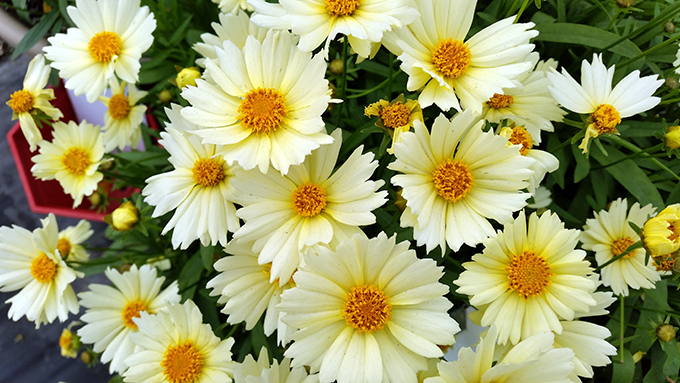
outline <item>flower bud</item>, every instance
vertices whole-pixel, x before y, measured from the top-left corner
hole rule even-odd
[[[665,32],[670,34],[675,32],[675,28],[676,30],[674,23],[670,20],[669,20],[665,22],[664,26],[664,30]]]
[[[332,74],[337,75],[341,75],[343,72],[344,68],[344,64],[343,60],[339,59],[333,59],[329,64],[329,69]]]
[[[201,77],[200,71],[195,67],[184,68],[180,70],[176,78],[176,85],[181,89],[187,86],[196,86],[195,80]]]
[[[636,0],[616,0],[616,5],[620,8],[628,8],[632,6],[635,1]]]
[[[675,338],[676,334],[676,330],[675,329],[672,325],[668,324],[663,324],[659,326],[658,326],[656,330],[656,333],[657,337],[660,341],[667,342]]]
[[[642,228],[642,238],[644,246],[647,251],[652,257],[656,257],[670,254],[680,249],[680,204],[674,204],[668,206],[656,216],[646,221]]]
[[[139,222],[139,211],[131,201],[127,201],[112,212],[111,214],[104,217],[104,221],[110,225],[114,230],[122,232],[130,230]]]
[[[167,89],[165,89],[159,93],[158,97],[160,102],[163,103],[167,103],[171,101],[172,99],[172,93]]]
[[[61,350],[61,355],[68,358],[76,358],[81,347],[80,337],[68,329],[63,329],[62,333],[59,339],[59,343]]]
[[[89,196],[88,198],[92,206],[98,206],[102,203],[103,199],[100,193],[96,192]]]
[[[665,136],[665,145],[670,149],[676,149],[680,148],[680,126],[670,126]]]
[[[86,364],[90,364],[91,363],[93,359],[92,354],[88,351],[83,351],[81,354],[81,358],[82,362]]]
[[[679,86],[680,88],[680,84],[677,78],[676,78],[672,76],[668,76],[670,77],[666,77],[664,81],[665,86],[672,90],[678,89]]]

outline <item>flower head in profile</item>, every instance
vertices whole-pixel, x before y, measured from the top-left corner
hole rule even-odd
[[[92,236],[93,232],[90,223],[86,220],[80,220],[76,226],[70,226],[59,232],[57,247],[62,258],[67,261],[86,262],[89,260],[89,255],[85,249],[81,244]]]
[[[227,244],[227,231],[236,231],[240,224],[235,214],[236,210],[233,202],[236,196],[232,183],[234,172],[219,153],[219,147],[212,144],[202,144],[200,138],[192,134],[197,127],[185,120],[179,112],[183,109],[178,105],[173,105],[173,109],[166,109],[166,113],[170,121],[165,132],[161,133],[162,138],[159,142],[170,154],[169,162],[173,165],[174,170],[153,176],[146,180],[147,185],[142,192],[147,203],[156,207],[153,213],[154,218],[175,210],[174,214],[163,230],[163,235],[173,228],[172,241],[173,247],[185,249],[195,240],[199,238],[203,245]]]
[[[181,95],[193,105],[182,110],[182,116],[200,127],[192,132],[201,138],[202,142],[220,146],[219,154],[231,165],[235,161],[246,170],[256,167],[265,174],[271,165],[283,174],[287,173],[290,166],[302,163],[306,156],[321,145],[331,143],[332,139],[325,131],[325,126],[321,116],[326,109],[330,100],[328,81],[324,79],[326,66],[322,56],[300,51],[295,45],[293,36],[287,32],[270,31],[262,43],[253,36],[249,36],[242,50],[230,41],[225,41],[222,48],[215,48],[218,60],[206,60],[206,75],[211,81],[197,80],[197,87],[185,87]]]
[[[23,89],[18,90],[11,95],[7,105],[13,110],[12,120],[19,119],[20,125],[23,133],[30,146],[31,151],[35,150],[38,142],[43,138],[33,117],[34,113],[43,112],[51,119],[57,120],[63,116],[62,112],[50,104],[50,100],[55,98],[53,89],[44,89],[48,81],[51,68],[45,64],[45,59],[42,54],[38,54],[31,61],[28,66],[27,72],[23,84]]]
[[[98,183],[103,179],[103,174],[98,169],[105,151],[104,148],[103,137],[99,128],[92,125],[83,120],[79,125],[72,121],[67,124],[59,121],[54,123],[53,140],[49,142],[44,140],[39,143],[39,154],[31,158],[34,164],[31,170],[34,177],[43,180],[57,179],[62,187],[65,193],[70,194],[74,201],[73,206],[74,208],[80,205],[84,196],[88,196],[96,191]]]
[[[385,34],[382,42],[402,62],[401,69],[410,76],[406,88],[412,92],[422,89],[418,101],[423,108],[435,104],[444,111],[454,108],[459,111],[469,109],[475,114],[480,114],[484,103],[496,93],[503,94],[503,88],[517,87],[513,80],[532,69],[533,65],[527,57],[535,46],[528,41],[539,33],[531,30],[533,23],[514,23],[515,16],[498,21],[466,40],[474,15],[477,0],[419,0],[416,7],[420,15],[412,24]]]
[[[608,209],[594,213],[595,217],[587,220],[580,238],[584,249],[594,251],[597,262],[600,266],[626,251],[628,247],[640,240],[639,236],[630,226],[627,222],[631,222],[639,227],[643,225],[650,215],[654,214],[656,209],[650,204],[642,207],[637,202],[632,205],[629,212],[627,200],[623,199],[618,199],[611,203]],[[660,278],[651,261],[645,263],[646,255],[644,249],[636,249],[600,270],[603,284],[611,287],[614,294],[628,296],[629,288],[636,289],[653,289]]]
[[[108,109],[104,117],[105,124],[103,137],[105,146],[106,153],[116,149],[122,150],[127,146],[137,147],[141,139],[141,130],[140,126],[143,121],[144,115],[147,109],[145,105],[137,105],[138,101],[147,95],[148,92],[137,90],[133,85],[129,85],[124,82],[119,83],[117,79],[110,80],[110,87],[113,94],[109,97],[100,96],[99,99]],[[126,85],[127,85],[127,96],[125,92]]]
[[[646,111],[659,104],[660,98],[652,96],[659,87],[663,84],[663,80],[657,80],[657,75],[640,77],[640,70],[635,70],[624,78],[612,89],[612,83],[615,67],[606,68],[602,60],[602,55],[594,54],[592,64],[584,60],[581,69],[581,84],[578,84],[563,67],[561,75],[553,67],[547,75],[552,85],[547,87],[557,102],[567,109],[577,113],[589,115],[585,136],[579,147],[586,154],[589,140],[604,134],[618,134],[617,127],[623,119]]]
[[[642,228],[642,238],[645,247],[652,257],[659,257],[668,255],[677,251],[680,249],[680,204],[674,204],[668,206],[656,216],[651,218],[645,222]]]
[[[448,294],[448,287],[439,282],[443,270],[432,259],[418,259],[407,241],[396,244],[396,235],[389,238],[381,232],[376,238],[370,239],[358,234],[338,245],[336,252],[321,247],[317,256],[309,257],[294,277],[296,287],[284,292],[279,309],[284,313],[283,322],[299,330],[292,335],[294,342],[283,354],[292,359],[291,367],[309,366],[312,373],[319,372],[319,381],[326,383],[335,381],[339,383],[358,382],[372,383],[387,382],[416,381],[416,372],[427,368],[427,358],[438,358],[444,356],[439,346],[454,344],[454,334],[459,331],[459,326],[447,312],[452,305],[443,295]]]
[[[540,216],[534,213],[529,217],[528,227],[523,210],[514,222],[504,226],[504,230],[484,242],[485,248],[483,252],[472,257],[472,261],[463,264],[465,270],[454,283],[459,286],[458,293],[469,295],[471,304],[484,312],[480,322],[482,326],[495,325],[498,329],[498,342],[504,344],[509,340],[513,344],[541,331],[562,332],[561,320],[572,320],[578,312],[587,313],[596,303],[591,294],[595,288],[595,282],[586,276],[593,272],[585,258],[585,251],[575,249],[579,236],[578,230],[567,230],[557,215],[547,212]]]
[[[141,56],[151,45],[153,41],[152,33],[156,27],[155,19],[147,6],[140,7],[140,0],[76,0],[76,6],[67,7],[68,14],[76,27],[68,29],[66,34],[59,33],[47,39],[50,45],[43,48],[46,56],[51,62],[51,66],[59,71],[60,78],[68,79],[65,85],[67,89],[72,89],[76,95],[86,94],[88,102],[93,103],[104,92],[108,81],[116,76],[130,84],[137,83]]]
[[[125,382],[134,383],[150,382],[165,383],[189,382],[196,383],[223,382],[231,383],[235,364],[232,360],[231,348],[234,343],[233,337],[223,340],[215,336],[209,324],[204,324],[202,313],[193,301],[188,300],[183,304],[168,304],[167,308],[154,315],[142,311],[139,318],[133,319],[139,330],[129,335],[136,347],[134,352],[124,361],[129,367],[123,374]]]
[[[252,12],[254,9],[251,5],[247,3],[247,0],[212,0],[212,2],[218,5],[222,14],[246,14],[242,11]]]
[[[68,358],[76,358],[82,346],[82,344],[78,335],[71,331],[71,328],[74,323],[73,321],[67,328],[63,329],[61,334],[59,338],[59,344],[62,356]]]
[[[410,130],[415,120],[423,121],[423,117],[422,110],[417,100],[405,99],[404,95],[400,94],[396,99],[391,101],[381,100],[370,105],[365,108],[364,113],[366,117],[378,116],[378,120],[375,125],[386,130],[392,139],[392,145],[387,150],[389,154],[393,154],[393,148],[395,143],[401,142],[401,134]]]
[[[291,359],[285,358],[279,363],[278,359],[273,359],[273,363],[269,364],[269,358],[267,348],[263,346],[256,361],[250,354],[246,356],[243,362],[237,365],[234,370],[234,383],[319,383],[318,375],[309,375],[304,366],[298,366],[292,369],[290,367]]]
[[[529,185],[526,181],[532,176],[535,159],[520,154],[517,146],[506,147],[507,139],[481,130],[482,122],[468,110],[458,114],[450,121],[442,114],[433,123],[431,135],[421,121],[414,122],[415,132],[402,133],[402,142],[395,144],[394,151],[396,160],[387,167],[401,173],[392,177],[392,184],[403,188],[402,195],[406,200],[406,208],[401,217],[401,227],[414,226],[414,236],[419,246],[424,244],[428,252],[438,246],[445,250],[447,245],[456,252],[465,243],[473,247],[495,233],[489,219],[505,223],[512,221],[512,213],[524,207],[531,194],[520,192]]]
[[[70,284],[76,279],[77,273],[68,266],[58,252],[58,229],[55,215],[51,213],[41,221],[42,227],[31,232],[21,227],[0,227],[0,292],[8,292],[20,290],[17,294],[7,300],[6,303],[11,303],[8,313],[10,319],[17,321],[24,316],[38,327],[45,323],[52,323],[57,317],[62,323],[68,319],[69,313],[77,313],[79,309],[77,298]]]
[[[81,320],[87,324],[78,330],[82,342],[88,344],[94,344],[94,352],[101,353],[101,363],[110,363],[109,373],[122,373],[127,367],[124,362],[127,357],[133,354],[134,344],[129,337],[130,333],[137,332],[139,328],[132,318],[139,318],[142,311],[152,315],[166,308],[166,302],[178,303],[180,299],[177,283],[173,282],[161,292],[161,287],[166,278],[157,276],[157,270],[149,265],[138,267],[134,264],[128,271],[121,273],[114,269],[109,268],[104,272],[114,287],[100,284],[89,284],[90,291],[79,293],[80,303],[86,308],[86,312],[81,316]]]

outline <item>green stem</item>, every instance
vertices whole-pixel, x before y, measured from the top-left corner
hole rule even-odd
[[[528,6],[531,0],[525,0],[520,9],[513,22],[513,24],[518,22],[519,19]]]
[[[680,10],[680,1],[668,7],[653,19],[648,22],[641,27],[634,30],[610,44],[601,49],[600,52],[603,52],[623,42],[644,32],[645,30],[653,28],[663,23],[667,20],[671,19],[674,13]]]
[[[642,157],[646,154],[645,158],[664,157],[668,155],[666,153],[650,154],[649,153],[658,151],[662,149],[666,145],[662,143],[652,147],[648,148],[616,161],[603,165],[591,168],[591,170],[599,170],[604,169],[608,167],[613,166],[627,160]]]
[[[680,39],[680,34],[679,34],[643,52],[638,55],[631,58],[617,65],[620,69],[634,62],[639,59],[644,57]]]
[[[562,123],[566,124],[566,125],[582,129],[584,124],[581,122],[576,121],[567,119],[563,119]]]
[[[677,102],[680,102],[680,98],[674,98],[676,99],[664,100],[659,103],[659,105],[669,104]]]
[[[607,138],[627,148],[635,153],[640,153],[644,151],[635,145],[617,136],[613,135],[608,135]],[[679,176],[666,166],[657,159],[653,157],[646,153],[642,153],[643,157],[651,161],[659,167],[670,174],[680,182],[680,176]]]
[[[624,319],[625,321],[625,304],[623,295],[619,295],[621,313],[620,314],[620,337],[619,335],[620,342],[619,349],[620,359],[620,363],[623,364],[624,362],[624,342],[625,324]]]
[[[376,86],[370,89],[364,91],[360,93],[351,95],[346,97],[348,99],[352,99],[362,97],[374,92],[382,88],[391,83],[391,81],[401,72],[396,72],[382,82]]]
[[[571,138],[570,138],[565,141],[561,143],[556,147],[552,149],[548,150],[550,151],[550,153],[554,154],[561,150],[565,147],[571,143]]]
[[[505,15],[505,19],[506,18],[510,17],[513,12],[514,9],[517,5],[519,1],[520,0],[514,0],[511,6],[508,10],[507,14]]]
[[[340,108],[336,124],[336,127],[339,127],[342,116],[343,115],[346,95],[347,81],[347,59],[348,43],[348,39],[346,36],[343,40],[342,50],[341,57],[343,63],[342,82],[339,95],[343,102],[340,103],[339,108]]]
[[[630,253],[635,250],[643,247],[643,245],[641,241],[637,241],[629,246],[625,251],[609,260],[603,264],[596,267],[594,271],[598,271],[602,269],[612,263],[622,258]]]

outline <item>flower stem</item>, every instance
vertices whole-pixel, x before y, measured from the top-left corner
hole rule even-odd
[[[625,313],[625,303],[623,295],[619,295],[620,305],[620,334],[619,336],[620,342],[619,346],[620,362],[622,365],[624,362],[624,341],[625,325],[624,321]]]
[[[608,135],[607,138],[627,148],[635,153],[642,153],[642,157],[649,160],[658,166],[662,169],[670,174],[680,182],[680,177],[674,172],[662,163],[657,159],[651,156],[647,153],[644,153],[642,149],[631,143],[617,136],[613,135]]]

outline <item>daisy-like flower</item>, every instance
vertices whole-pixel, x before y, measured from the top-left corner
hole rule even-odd
[[[224,41],[230,41],[239,49],[243,49],[246,43],[248,36],[254,36],[258,41],[263,42],[269,29],[261,28],[252,23],[247,13],[243,12],[238,12],[234,14],[220,13],[219,18],[219,23],[213,22],[211,25],[216,34],[204,33],[201,36],[202,41],[194,44],[193,49],[205,58],[196,59],[197,64],[205,69],[205,59],[217,60],[218,58],[215,49],[223,46]]]
[[[615,67],[606,68],[602,61],[602,55],[593,54],[592,65],[584,59],[581,70],[581,84],[578,84],[563,67],[561,75],[553,67],[547,75],[552,85],[548,87],[555,100],[565,108],[577,113],[589,115],[585,136],[579,147],[586,154],[589,140],[604,134],[618,134],[617,125],[621,123],[621,119],[629,117],[651,109],[659,103],[660,98],[651,96],[663,84],[663,80],[657,80],[658,75],[640,77],[640,71],[636,70],[632,72],[623,79],[612,89],[612,83]]]
[[[93,103],[104,92],[108,81],[116,75],[122,80],[132,84],[137,83],[141,56],[151,45],[153,41],[152,33],[156,27],[155,19],[147,6],[140,7],[140,0],[76,0],[76,7],[69,6],[66,11],[77,28],[69,28],[66,34],[59,33],[47,39],[50,45],[43,48],[46,56],[51,62],[51,66],[59,71],[59,76],[68,80],[65,85],[67,89],[72,89],[76,95],[86,94],[88,102]]]
[[[642,237],[645,249],[649,252],[652,257],[657,257],[666,256],[679,250],[680,248],[680,204],[674,204],[668,206],[656,216],[651,218],[645,222],[642,228]]]
[[[86,262],[89,260],[89,255],[85,249],[81,244],[92,236],[93,231],[89,222],[85,220],[81,220],[76,226],[70,226],[59,232],[57,247],[62,258],[67,261]]]
[[[401,134],[410,130],[416,120],[423,122],[423,117],[422,110],[417,100],[405,99],[404,95],[400,94],[396,99],[391,101],[381,100],[366,107],[364,113],[366,117],[378,116],[378,120],[375,125],[386,130],[392,138],[392,145],[387,150],[388,154],[393,154],[393,148],[395,143],[401,142]]]
[[[31,232],[21,227],[0,227],[0,292],[20,291],[5,302],[12,304],[8,312],[8,317],[16,322],[25,315],[28,320],[35,322],[36,328],[45,323],[51,323],[58,317],[61,322],[67,321],[69,312],[76,314],[79,309],[77,298],[70,284],[76,279],[77,273],[68,267],[58,252],[58,229],[55,215],[51,213],[41,221],[42,227]]]
[[[333,246],[361,231],[357,226],[375,223],[375,217],[372,211],[385,203],[387,191],[376,191],[385,183],[381,180],[369,181],[370,177],[378,165],[372,153],[362,154],[363,145],[356,149],[335,173],[331,174],[336,163],[340,149],[342,133],[339,128],[332,133],[334,143],[317,148],[302,164],[291,167],[290,171],[285,177],[275,172],[263,174],[256,170],[237,174],[233,185],[241,192],[238,202],[243,206],[236,214],[245,221],[245,225],[234,234],[234,238],[253,243],[252,251],[259,254],[259,264],[272,263],[270,281],[278,279],[281,287],[286,284],[300,263],[301,252],[312,246],[320,244]]]
[[[480,324],[484,326],[496,325],[499,332],[499,342],[505,344],[508,340],[514,344],[541,331],[563,332],[560,320],[572,320],[577,312],[586,312],[597,303],[591,295],[595,288],[595,282],[586,276],[592,272],[583,250],[575,250],[579,235],[579,230],[567,230],[557,215],[547,212],[540,216],[534,213],[529,217],[528,227],[523,210],[514,222],[507,225],[493,237],[485,241],[485,248],[483,252],[472,257],[472,262],[463,263],[465,270],[454,283],[459,286],[458,293],[470,295],[470,303],[484,312]]]
[[[267,173],[270,164],[284,175],[290,166],[302,163],[306,155],[323,144],[330,144],[333,140],[326,132],[321,115],[327,108],[331,92],[324,77],[326,66],[321,54],[311,58],[311,53],[302,52],[294,44],[294,37],[286,32],[270,31],[262,43],[250,35],[242,51],[230,41],[224,41],[223,49],[216,48],[217,60],[206,60],[206,73],[215,84],[202,80],[197,80],[197,87],[184,88],[181,95],[194,106],[182,109],[182,116],[201,128],[192,132],[202,138],[204,143],[224,146],[220,152],[230,165],[235,160],[246,170],[258,167],[262,173]]]
[[[285,357],[280,364],[275,358],[270,366],[267,349],[263,346],[259,352],[259,356],[256,361],[249,353],[242,363],[237,365],[234,370],[234,383],[319,383],[318,375],[309,375],[304,366],[299,366],[291,370],[290,365],[291,360]]]
[[[621,254],[631,245],[640,240],[639,235],[629,226],[629,221],[641,228],[650,215],[654,214],[656,210],[651,204],[641,207],[637,202],[632,205],[629,212],[627,200],[620,198],[610,204],[609,209],[594,213],[595,217],[587,220],[580,237],[584,249],[594,251],[597,262],[600,266]],[[636,289],[653,289],[660,278],[651,261],[645,264],[646,252],[642,249],[636,249],[600,270],[603,284],[611,287],[614,294],[628,296],[629,288]]]
[[[454,343],[454,334],[460,330],[458,324],[446,313],[452,305],[443,295],[448,294],[448,287],[440,283],[443,269],[430,259],[418,259],[406,240],[396,245],[396,235],[389,238],[382,232],[373,240],[359,234],[340,244],[335,252],[321,247],[317,256],[307,258],[306,263],[294,276],[296,287],[284,292],[279,309],[284,312],[283,321],[299,330],[293,334],[294,343],[283,354],[293,359],[291,366],[309,366],[312,373],[319,371],[319,382],[329,383],[335,380],[339,383],[356,382],[369,383],[415,381],[417,371],[427,369],[427,358],[438,358],[444,356],[438,345],[450,345]]]
[[[281,0],[279,7],[267,6],[264,0],[248,0],[254,7],[256,12],[252,19],[254,23],[267,28],[277,28],[283,23],[287,24],[294,34],[300,36],[299,48],[306,52],[312,51],[325,42],[324,50],[327,55],[330,42],[339,34],[345,35],[352,49],[359,57],[364,58],[371,56],[372,46],[381,41],[384,33],[393,29],[399,29],[411,23],[418,16],[418,12],[413,6],[413,0],[311,0],[306,1],[288,0]]]
[[[242,10],[246,10],[250,12],[254,11],[254,8],[249,4],[248,4],[246,0],[212,0],[213,3],[218,4],[220,11],[224,14],[241,13],[243,14]]]
[[[517,85],[512,81],[534,67],[527,57],[535,46],[528,41],[539,33],[530,29],[534,23],[514,23],[515,16],[501,20],[484,29],[465,41],[472,22],[477,0],[421,0],[416,3],[421,16],[408,26],[385,34],[382,43],[402,61],[401,69],[410,76],[406,87],[410,91],[422,90],[418,100],[423,108],[435,104],[444,111],[454,108],[460,112],[461,108],[470,109],[476,114],[481,114],[483,104],[496,93],[503,94],[503,88],[513,88]]]
[[[156,207],[153,213],[153,217],[161,216],[172,210],[176,210],[174,214],[163,230],[162,235],[174,228],[172,239],[173,247],[185,249],[195,240],[199,238],[203,245],[227,244],[227,231],[236,231],[240,224],[235,214],[236,210],[233,202],[236,195],[232,184],[233,170],[218,153],[220,148],[211,144],[202,144],[200,138],[191,134],[197,127],[183,118],[179,112],[183,109],[178,105],[173,105],[171,109],[165,110],[170,121],[165,132],[161,133],[162,138],[159,142],[170,154],[169,162],[176,168],[169,172],[155,175],[146,180],[147,185],[142,192],[147,203]]]
[[[103,174],[98,169],[105,151],[102,134],[99,127],[94,126],[83,120],[79,125],[72,121],[67,124],[59,121],[54,123],[53,142],[43,141],[39,142],[39,154],[31,158],[34,163],[31,171],[35,178],[43,180],[57,179],[65,192],[70,194],[74,201],[73,208],[80,205],[84,196],[89,196],[96,190],[99,182],[103,179]]]
[[[201,312],[192,300],[188,300],[183,304],[168,304],[167,310],[160,311],[155,316],[142,311],[139,318],[133,319],[139,330],[129,336],[136,345],[135,352],[124,361],[129,367],[123,374],[125,382],[134,383],[148,382],[167,383],[189,382],[196,383],[221,382],[229,383],[236,363],[232,361],[231,347],[234,343],[233,338],[222,340],[215,336],[209,324],[204,324]]]
[[[101,96],[99,99],[108,109],[104,117],[105,124],[103,137],[105,146],[106,153],[116,149],[122,150],[127,146],[137,147],[141,139],[141,130],[140,125],[143,121],[144,115],[147,109],[146,105],[137,105],[138,101],[147,95],[148,92],[138,90],[132,85],[128,85],[125,82],[119,83],[117,79],[110,80],[110,88],[113,94],[110,98]],[[126,84],[129,94],[125,94]]]
[[[23,89],[15,92],[11,95],[7,105],[13,110],[12,120],[19,119],[20,125],[23,133],[30,146],[31,151],[35,150],[38,142],[43,138],[32,115],[41,111],[54,120],[60,119],[63,115],[61,111],[51,105],[49,101],[55,98],[53,89],[44,89],[48,81],[51,68],[45,64],[45,59],[42,54],[38,54],[31,61],[28,66],[27,72],[23,84]]]
[[[494,360],[498,330],[493,325],[474,350],[466,347],[460,350],[457,362],[439,362],[438,367],[440,376],[426,379],[424,383],[481,383],[504,382],[541,383],[571,383],[569,376],[574,368],[571,362],[574,355],[572,350],[565,348],[557,349],[553,347],[553,334],[549,332],[541,332],[517,344],[500,360]]]
[[[568,348],[574,351],[574,357],[572,360],[575,368],[570,377],[572,381],[578,382],[582,381],[577,377],[592,378],[594,374],[592,367],[603,367],[611,363],[610,356],[617,354],[617,349],[605,340],[611,336],[611,333],[606,327],[585,321],[573,320],[575,321],[560,321],[563,331],[559,334],[555,334],[555,340],[554,347],[559,348]]]
[[[232,255],[220,259],[212,265],[219,274],[207,283],[207,288],[212,289],[210,296],[219,295],[218,304],[226,306],[220,311],[228,315],[227,322],[233,324],[246,321],[246,330],[250,331],[258,322],[260,318],[266,310],[264,322],[264,333],[268,336],[278,329],[277,336],[279,344],[285,344],[289,338],[287,326],[280,321],[280,313],[276,306],[280,301],[280,297],[283,291],[291,288],[295,285],[291,279],[281,287],[278,280],[270,281],[271,262],[260,266],[258,262],[258,255],[251,250],[252,244],[244,244],[237,240],[231,242],[224,248],[225,252]]]
[[[402,133],[402,142],[395,144],[394,151],[397,160],[387,168],[403,173],[392,177],[392,184],[403,188],[402,195],[406,200],[406,208],[401,217],[401,227],[414,227],[414,236],[419,246],[426,245],[427,253],[439,245],[445,251],[447,243],[455,252],[465,243],[473,247],[495,232],[488,218],[504,223],[512,221],[512,213],[524,207],[531,194],[519,192],[528,186],[527,179],[531,178],[534,159],[520,154],[517,146],[506,147],[507,140],[490,132],[484,133],[481,129],[482,123],[467,110],[458,114],[450,121],[442,114],[434,121],[431,135],[421,121],[414,122],[415,132]]]
[[[509,120],[518,126],[523,126],[531,135],[533,142],[537,145],[541,143],[540,132],[544,131],[553,132],[554,128],[551,121],[561,122],[566,113],[559,106],[548,90],[550,83],[546,75],[550,68],[555,68],[557,64],[554,60],[538,61],[539,55],[534,52],[529,57],[535,69],[517,78],[517,87],[504,89],[502,94],[496,93],[483,104],[482,117],[490,122],[499,123],[503,120]]]
[[[137,325],[132,318],[140,318],[140,312],[154,314],[166,308],[166,302],[175,303],[179,302],[178,286],[176,282],[171,283],[166,289],[160,291],[165,278],[157,276],[157,270],[149,265],[144,265],[139,268],[134,264],[128,271],[121,273],[114,269],[109,268],[104,272],[115,287],[99,284],[89,284],[90,291],[79,293],[80,303],[87,309],[80,319],[87,324],[77,331],[83,343],[94,344],[94,351],[101,354],[101,363],[109,363],[109,373],[122,373],[127,367],[124,362],[127,357],[133,354],[134,344],[128,335],[138,331]]]

